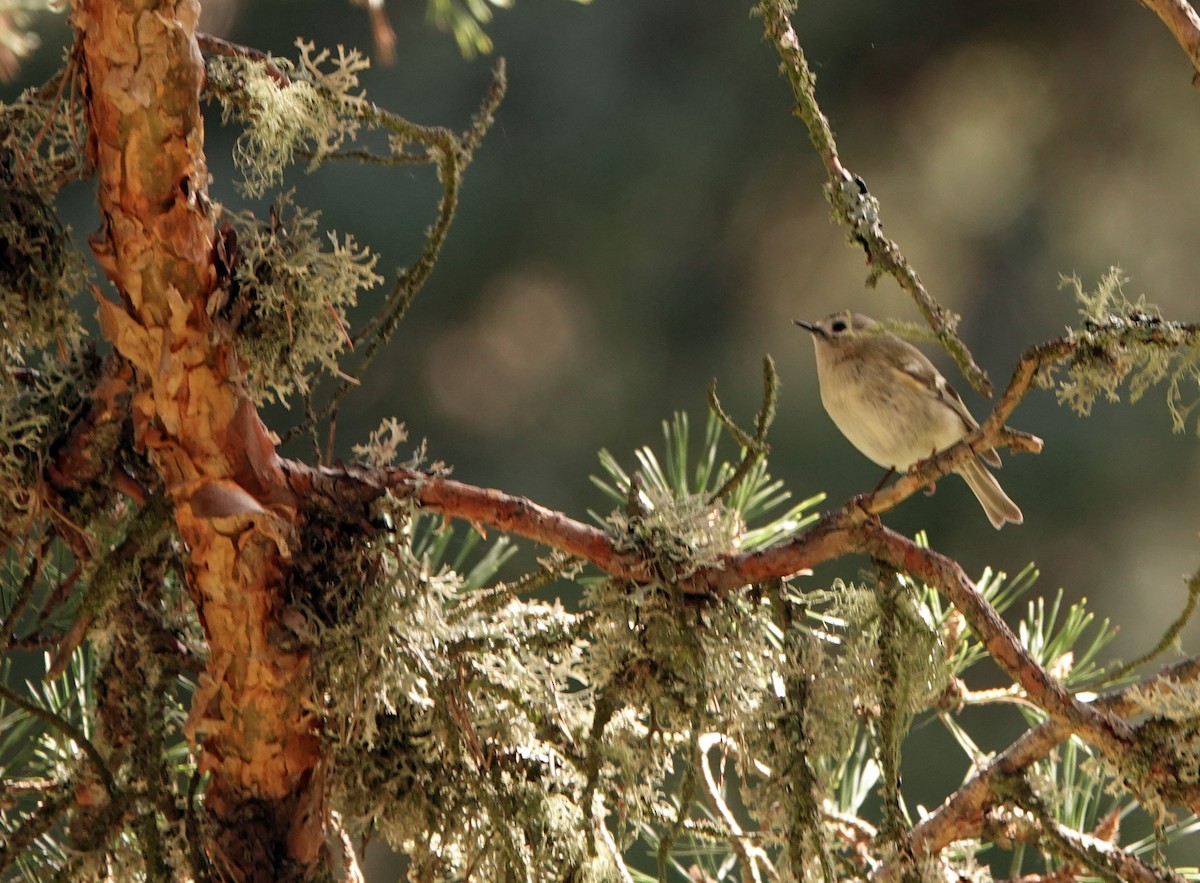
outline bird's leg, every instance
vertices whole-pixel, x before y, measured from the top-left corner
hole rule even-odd
[[[936,485],[937,479],[926,480],[924,474],[923,464],[937,455],[938,451],[936,449],[930,452],[929,457],[919,461],[912,466],[909,471],[926,482],[927,486],[924,492],[925,496],[932,496],[936,491]]]
[[[853,504],[859,508],[867,515],[877,520],[878,516],[871,512],[871,505],[874,498],[887,482],[896,472],[896,467],[889,467],[873,490],[869,493],[856,495],[852,500]]]
[[[873,490],[867,495],[867,501],[871,500],[883,487],[886,483],[896,472],[896,468],[894,466],[889,467]]]

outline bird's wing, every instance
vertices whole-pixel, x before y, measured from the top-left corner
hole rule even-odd
[[[923,354],[917,352],[910,355],[905,361],[903,370],[906,376],[911,379],[913,386],[937,398],[952,408],[964,423],[964,434],[978,428],[978,424],[967,408],[961,397]],[[997,467],[1001,465],[1000,457],[993,449],[980,452],[980,457],[990,465]]]

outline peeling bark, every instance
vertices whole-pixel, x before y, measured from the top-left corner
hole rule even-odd
[[[279,647],[270,639],[284,601],[282,592],[297,514],[275,455],[275,439],[263,425],[239,381],[239,363],[232,342],[208,321],[206,307],[215,279],[212,255],[214,216],[206,196],[207,178],[199,97],[205,71],[194,34],[199,5],[191,0],[77,0],[73,20],[82,37],[91,154],[98,172],[102,229],[92,236],[92,249],[122,300],[99,300],[102,331],[134,369],[133,423],[137,444],[145,450],[175,507],[177,526],[188,552],[188,581],[210,646],[209,666],[200,679],[188,723],[189,737],[199,749],[202,769],[213,774],[204,802],[218,829],[211,855],[220,876],[237,881],[304,878],[323,865],[326,808],[307,657]]]

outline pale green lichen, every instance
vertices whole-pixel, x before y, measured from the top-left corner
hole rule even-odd
[[[43,96],[31,89],[11,104],[0,103],[0,332],[8,345],[22,349],[53,344],[64,350],[76,344],[80,334],[79,318],[70,305],[74,297],[82,292],[88,276],[82,252],[72,242],[69,230],[59,221],[53,203],[56,192],[67,181],[81,175],[84,162],[80,133],[85,131],[80,109],[61,100],[62,95]]]
[[[1128,280],[1118,268],[1111,268],[1092,291],[1087,291],[1078,277],[1064,277],[1063,285],[1073,289],[1083,318],[1083,327],[1070,335],[1077,348],[1067,366],[1065,378],[1055,378],[1053,372],[1047,374],[1048,383],[1056,380],[1057,399],[1082,416],[1089,415],[1096,400],[1102,396],[1113,403],[1120,400],[1121,385],[1128,385],[1129,401],[1137,401],[1154,385],[1167,381],[1167,403],[1175,432],[1183,431],[1200,402],[1200,329],[1163,319],[1158,309],[1141,297],[1132,302],[1122,290]]]
[[[495,583],[496,542],[459,555],[442,522],[402,499],[383,500],[352,525],[311,513],[298,544],[291,608],[283,618],[312,661],[331,763],[332,799],[353,835],[375,832],[407,855],[414,876],[435,881],[472,877],[529,881],[622,879],[625,852],[658,845],[660,867],[686,869],[690,855],[703,870],[735,866],[732,824],[713,805],[725,800],[761,854],[752,861],[784,880],[839,881],[862,858],[831,811],[853,820],[875,796],[890,801],[893,826],[910,827],[895,771],[914,717],[940,705],[952,675],[987,657],[975,638],[951,628],[952,612],[931,588],[890,572],[868,574],[863,585],[806,586],[807,575],[716,596],[693,594],[676,582],[737,547],[745,536],[746,512],[700,493],[721,472],[715,461],[697,477],[678,455],[661,462],[643,451],[641,480],[608,468],[621,509],[605,519],[619,542],[659,562],[660,578],[644,584],[585,575],[578,611],[522,596],[546,574],[574,573],[562,557],[546,558],[537,574]],[[903,861],[895,847],[900,839],[885,834],[876,853],[927,879],[988,879],[976,858],[979,843],[965,843],[921,864]],[[1077,643],[1082,627],[1058,626],[1054,609],[1036,616],[1022,634],[1061,657],[1060,646]],[[404,435],[400,425],[387,421],[360,452],[379,466],[396,461]],[[1031,579],[984,576],[980,590],[1004,607]]]
[[[208,86],[221,103],[224,121],[240,121],[246,126],[235,147],[234,158],[244,177],[243,188],[250,196],[259,196],[282,179],[283,171],[300,151],[310,154],[310,170],[357,135],[360,125],[358,113],[366,102],[357,76],[371,65],[359,52],[338,46],[335,54],[328,49],[317,52],[313,43],[297,40],[299,54],[296,62],[281,58],[271,60],[286,82],[274,78],[262,62],[242,57],[211,59],[208,69]]]
[[[336,233],[322,233],[318,224],[319,215],[293,206],[284,198],[265,223],[245,214],[227,218],[235,243],[231,256],[221,268],[218,281],[227,294],[214,316],[235,326],[238,351],[246,366],[246,378],[256,400],[286,402],[293,393],[307,393],[319,372],[338,374],[338,356],[351,346],[347,317],[360,292],[382,281],[373,271],[378,258],[348,236],[340,240]]]
[[[93,388],[99,365],[96,357],[80,347],[61,354],[49,352],[35,353],[28,364],[17,351],[6,346],[0,349],[0,539],[23,532],[29,519],[39,514],[43,471],[53,461],[53,448],[65,435],[85,404],[89,391]]]
[[[722,553],[737,551],[737,540],[744,529],[721,503],[712,504],[702,495],[674,496],[655,488],[637,490],[636,512],[613,512],[606,519],[617,551],[653,550],[656,571],[669,583],[677,582],[701,568],[714,566]]]
[[[385,418],[377,429],[370,432],[367,443],[352,446],[352,451],[357,459],[374,468],[385,468],[398,463],[399,447],[408,440],[408,435],[404,424],[393,418]]]
[[[377,831],[430,879],[452,879],[471,868],[484,879],[547,879],[551,869],[583,864],[586,823],[577,805],[584,784],[575,751],[585,725],[587,696],[574,681],[578,618],[557,604],[516,600],[453,617],[470,574],[447,568],[437,555],[420,553],[413,539],[425,531],[405,502],[388,500],[374,514],[378,535],[364,538],[360,526],[313,519],[305,530],[306,556],[297,562],[291,622],[294,638],[309,650],[327,723],[323,731],[333,754],[333,799],[351,831]]]
[[[1200,719],[1200,685],[1195,682],[1183,682],[1164,678],[1154,680],[1144,685],[1133,685],[1127,689],[1128,699],[1136,705],[1141,712],[1153,716],[1159,716],[1176,720],[1187,720]]]

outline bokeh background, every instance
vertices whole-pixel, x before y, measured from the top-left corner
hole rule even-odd
[[[749,4],[710,0],[520,0],[488,25],[495,55],[464,61],[452,37],[428,25],[423,1],[393,2],[385,10],[399,35],[395,65],[377,65],[362,78],[371,99],[418,122],[463,128],[480,100],[496,54],[508,59],[509,91],[494,128],[468,171],[456,221],[438,268],[389,347],[345,402],[338,425],[338,453],[344,455],[386,416],[396,416],[463,480],[519,493],[578,517],[606,502],[587,480],[602,446],[631,466],[634,447],[660,441],[660,420],[683,408],[702,426],[706,384],[715,376],[727,409],[748,422],[759,404],[761,357],[774,356],[783,382],[770,466],[799,499],[824,490],[833,504],[876,485],[880,472],[841,437],[820,408],[810,341],[790,321],[849,307],[881,317],[918,318],[893,281],[866,288],[863,256],[831,221],[821,192],[824,176]],[[900,244],[935,297],[963,315],[962,335],[1001,387],[1024,346],[1060,333],[1077,315],[1061,274],[1077,274],[1090,287],[1114,263],[1130,277],[1127,294],[1143,294],[1172,318],[1200,321],[1200,94],[1184,55],[1158,20],[1134,0],[978,3],[943,0],[816,0],[801,3],[795,21],[845,162],[881,201],[886,232]],[[994,532],[961,481],[946,478],[932,497],[916,496],[884,519],[905,532],[927,529],[931,543],[977,573],[985,564],[1013,573],[1032,560],[1042,572],[1038,593],[1088,599],[1097,613],[1121,625],[1111,653],[1131,658],[1156,640],[1184,603],[1183,577],[1200,566],[1200,445],[1195,428],[1173,435],[1163,389],[1133,406],[1100,404],[1083,420],[1038,391],[1019,409],[1012,423],[1046,438],[1042,456],[1009,457],[1000,478],[1025,513],[1025,525]],[[431,169],[330,166],[288,177],[298,203],[322,209],[324,223],[377,249],[385,276],[415,257],[439,192]],[[229,39],[287,56],[297,35],[323,45],[371,46],[367,13],[336,0],[260,0],[254,4],[210,6],[212,28]],[[914,803],[936,804],[963,773],[931,758],[951,745],[932,726],[923,731],[929,753],[912,752],[904,782]],[[229,157],[234,137],[213,114],[208,132],[213,196],[232,208],[243,207]],[[43,44],[3,94],[44,79],[57,65],[68,34],[61,20],[38,21]],[[91,184],[65,191],[62,204],[80,237],[96,227]],[[987,408],[945,358],[935,357],[978,415]],[[984,748],[999,748],[1014,730],[1001,724],[980,737]],[[853,577],[861,562],[847,561],[816,575]],[[1197,653],[1200,629],[1186,631],[1181,650]],[[298,415],[279,409],[274,424],[283,430]]]

